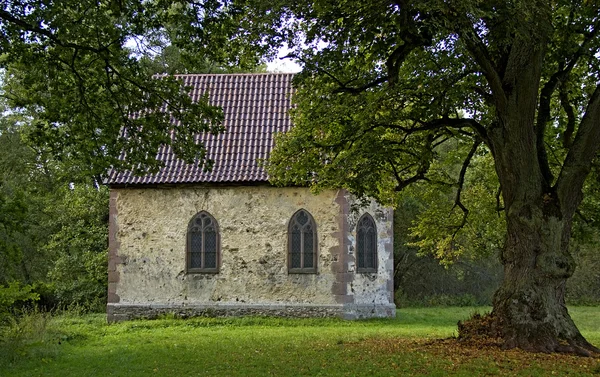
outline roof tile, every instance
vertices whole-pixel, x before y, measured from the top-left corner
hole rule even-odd
[[[140,184],[230,182],[263,182],[268,180],[268,175],[259,165],[258,160],[267,159],[273,146],[273,134],[277,132],[285,132],[290,129],[291,123],[288,112],[291,107],[292,82],[293,74],[282,73],[255,74],[202,74],[180,75],[185,85],[193,87],[190,95],[196,102],[204,93],[209,92],[209,103],[223,108],[225,132],[216,136],[205,133],[198,135],[198,140],[203,142],[207,149],[207,157],[215,162],[212,171],[206,172],[196,164],[187,164],[175,157],[171,147],[163,146],[158,150],[157,159],[163,161],[164,165],[157,173],[137,176],[128,171],[121,172],[111,171],[107,180],[107,184]]]

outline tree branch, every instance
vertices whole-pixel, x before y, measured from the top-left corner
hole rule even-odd
[[[349,82],[343,82],[330,72],[322,68],[317,66],[313,66],[316,71],[322,73],[327,76],[331,78],[339,87],[332,92],[335,93],[345,93],[358,94],[368,89],[372,88],[385,82],[388,80],[388,76],[383,76],[376,79],[368,83],[358,87],[354,87],[348,86]],[[300,56],[296,54],[289,54],[281,59],[287,58],[291,58],[296,59],[300,61],[306,65],[310,65],[310,62]]]
[[[14,16],[10,13],[4,10],[0,10],[0,18],[14,25],[18,26],[22,30],[30,32],[44,36],[56,44],[63,47],[90,51],[99,54],[108,50],[108,46],[102,46],[99,48],[95,48],[90,46],[82,45],[77,44],[69,42],[64,42],[59,39],[51,31],[29,23]]]
[[[485,76],[492,91],[492,95],[495,100],[497,108],[503,112],[507,105],[507,99],[504,92],[501,78],[495,67],[491,57],[486,46],[476,33],[471,22],[465,17],[461,17],[457,22],[463,27],[457,26],[455,30],[464,42],[469,52],[482,69],[484,76]],[[448,22],[456,21],[451,19]]]
[[[472,86],[471,88],[475,93],[480,95],[486,105],[493,105],[493,96],[484,89],[478,86]]]
[[[471,118],[441,118],[428,122],[420,122],[424,126],[411,129],[413,133],[414,132],[421,131],[431,129],[435,129],[443,127],[455,128],[457,129],[466,128],[470,128],[474,130],[482,141],[487,142],[488,138],[486,129],[482,124]]]
[[[502,190],[500,185],[496,193],[496,211],[498,215],[499,218],[500,216],[500,212],[504,210],[505,209],[501,204],[501,198]]]
[[[544,191],[547,191],[554,179],[554,177],[549,166],[544,140],[545,130],[550,118],[550,109],[552,96],[558,86],[564,83],[579,60],[583,56],[588,52],[589,45],[596,36],[600,27],[600,20],[594,26],[591,32],[587,33],[586,37],[570,60],[565,64],[560,64],[558,70],[554,73],[543,87],[540,93],[539,106],[536,125],[536,135],[538,160],[540,165],[541,172],[545,180],[545,187]],[[561,93],[561,104],[563,100],[562,94],[567,99],[566,92]],[[563,102],[568,104],[568,100]]]
[[[577,215],[578,215],[581,220],[586,224],[590,225],[593,221],[584,216],[582,213],[578,208],[575,213]]]
[[[390,165],[395,178],[398,184],[395,188],[395,191],[400,192],[409,185],[416,182],[424,180],[426,181],[428,179],[425,176],[427,169],[422,166],[419,168],[416,174],[406,179],[402,179],[402,178],[396,168],[394,163],[391,159],[387,159]]]
[[[600,149],[600,84],[598,84],[593,93],[586,108],[586,111],[581,121],[575,138],[572,145],[566,157],[555,187],[563,215],[568,216],[572,216],[581,201],[583,196],[581,190],[584,182],[591,169],[592,161]]]
[[[429,33],[428,28],[424,25],[417,25],[415,19],[415,13],[412,9],[411,2],[403,0],[397,0],[396,3],[400,10],[400,18],[402,21],[400,28],[400,34],[403,44],[395,48],[386,61],[387,75],[389,84],[393,86],[397,81],[400,68],[410,53],[418,47],[423,47],[431,43],[432,37]]]
[[[461,200],[461,194],[463,189],[465,177],[467,170],[474,155],[477,149],[482,142],[480,139],[476,139],[467,156],[463,162],[459,175],[457,192],[455,198],[455,202],[452,210],[457,207],[461,209],[463,213],[463,217],[460,225],[456,229],[452,237],[453,238],[455,237],[459,230],[463,228],[467,221],[469,210],[464,205]]]
[[[565,85],[562,85],[559,92],[560,99],[561,105],[563,109],[567,115],[567,125],[565,130],[562,136],[563,146],[566,148],[570,148],[572,144],[572,138],[575,128],[575,124],[576,120],[574,110],[569,100]]]
[[[357,87],[351,87],[344,83],[336,79],[340,87],[333,91],[333,93],[343,93],[358,94],[366,90],[377,86],[387,81],[389,76],[384,76],[376,79],[364,85]],[[331,77],[333,75],[328,75]]]

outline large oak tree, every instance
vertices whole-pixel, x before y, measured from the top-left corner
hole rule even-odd
[[[412,184],[446,182],[453,176],[455,188],[454,210],[462,213],[454,231],[469,223],[469,209],[461,200],[465,175],[473,158],[490,153],[499,183],[497,205],[504,213],[507,228],[501,259],[504,266],[504,281],[494,297],[490,335],[503,337],[505,347],[549,352],[560,351],[582,353],[599,352],[581,336],[565,305],[565,283],[576,267],[569,248],[573,219],[583,198],[583,189],[600,149],[600,19],[597,1],[425,1],[384,0],[368,1],[255,1],[247,11],[249,17],[272,23],[272,35],[289,42],[293,55],[304,64],[296,97],[295,127],[289,134],[281,136],[268,168],[276,183],[311,184],[314,188],[342,186],[359,195],[372,196],[385,203],[394,203],[397,193]],[[467,145],[460,169],[453,174],[439,170],[440,151],[447,145]],[[446,246],[453,249],[452,239]]]

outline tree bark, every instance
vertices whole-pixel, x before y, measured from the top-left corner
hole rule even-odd
[[[569,241],[571,229],[571,219],[562,219],[552,214],[556,212],[547,208],[556,206],[554,202],[541,198],[541,206],[524,206],[518,210],[514,208],[507,216],[508,229],[506,244],[502,256],[504,267],[504,280],[495,295],[492,315],[503,339],[505,348],[520,348],[526,350],[540,352],[569,352],[585,355],[600,351],[585,340],[570,317],[565,302],[565,285],[568,278],[572,276],[575,269],[575,263],[569,252]]]
[[[504,268],[504,280],[494,297],[491,327],[486,327],[492,336],[501,336],[504,347],[543,352],[568,352],[586,355],[600,350],[585,340],[570,317],[565,302],[566,280],[574,274],[575,263],[569,251],[573,215],[582,198],[581,190],[591,162],[597,151],[600,132],[600,84],[593,96],[578,130],[578,145],[573,144],[560,176],[555,185],[543,171],[545,153],[540,154],[535,127],[545,41],[518,35],[511,47],[504,69],[486,74],[502,84],[491,86],[496,108],[496,122],[489,130],[486,141],[494,157],[496,171],[501,185],[507,223],[507,237],[501,257]],[[474,54],[475,59],[485,60],[485,56]]]
[[[575,263],[569,251],[573,216],[582,198],[583,183],[590,170],[592,160],[597,152],[600,138],[600,85],[592,96],[586,112],[579,126],[577,138],[580,146],[574,144],[567,157],[559,178],[554,186],[546,180],[538,160],[537,145],[533,127],[538,77],[535,72],[526,69],[508,97],[506,112],[498,115],[498,126],[490,135],[491,148],[494,154],[496,169],[502,189],[507,221],[507,237],[501,257],[504,267],[504,281],[494,297],[492,316],[507,349],[517,347],[527,350],[543,352],[567,352],[585,355],[600,350],[585,340],[570,317],[565,302],[566,281],[575,272]]]

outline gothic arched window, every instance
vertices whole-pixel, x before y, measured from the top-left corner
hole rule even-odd
[[[377,272],[377,234],[375,222],[369,214],[364,214],[360,219],[357,225],[357,272]]]
[[[310,213],[303,209],[299,209],[292,217],[289,223],[288,234],[288,271],[292,273],[317,273],[317,238],[316,225],[314,220]]]
[[[208,213],[203,211],[195,215],[190,222],[188,226],[187,236],[186,267],[187,272],[196,273],[194,272],[216,273],[219,271],[220,253],[220,239],[217,221]]]

